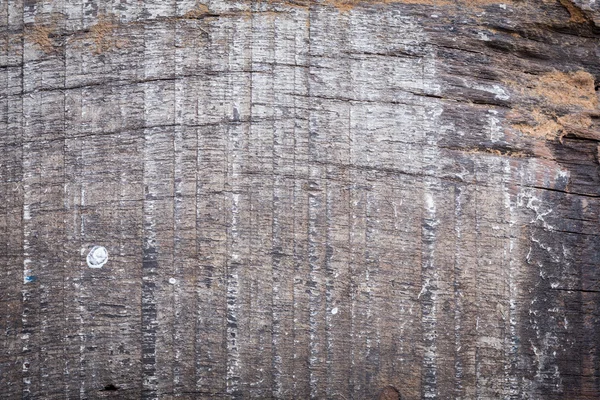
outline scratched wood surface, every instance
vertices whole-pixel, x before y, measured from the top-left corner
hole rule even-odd
[[[288,398],[341,399],[422,399],[600,399],[600,200],[599,151],[600,5],[593,0],[462,0],[346,1],[142,0],[0,0],[0,397],[8,399],[167,399]],[[85,257],[95,244],[108,249],[108,262],[101,268],[88,268]]]

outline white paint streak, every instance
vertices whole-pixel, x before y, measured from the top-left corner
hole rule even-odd
[[[430,214],[435,214],[436,209],[432,194],[430,193],[426,193],[425,196],[425,202],[427,210]]]
[[[494,115],[497,115],[497,111],[493,110],[489,110],[488,113],[491,114],[488,118],[488,124],[490,132],[490,138],[492,142],[497,142],[503,138],[503,134],[499,119]]]

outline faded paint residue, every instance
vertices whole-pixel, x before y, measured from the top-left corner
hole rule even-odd
[[[351,0],[327,0],[327,4],[328,3],[334,6],[341,11],[348,11],[352,9],[358,5],[378,4],[401,3],[408,4],[431,5],[437,5],[439,6],[452,4],[445,0],[379,0],[373,1]]]
[[[388,4],[393,3],[422,5],[445,6],[456,5],[477,7],[475,6],[492,5],[497,5],[505,9],[507,3],[511,3],[511,0],[506,1],[488,0],[461,0],[457,1],[443,0],[366,0],[368,1],[360,0],[327,0],[328,3],[343,11],[347,11],[360,4],[366,5],[371,4]]]
[[[478,7],[490,5],[496,5],[503,9],[506,9],[507,5],[513,2],[512,0],[499,1],[497,0],[460,0],[456,1],[448,0],[325,0],[326,4],[332,5],[340,11],[345,12],[349,11],[358,6],[366,6],[376,4],[407,4],[437,6],[445,6]],[[318,3],[314,0],[305,0],[303,1],[293,1],[295,2],[284,1],[290,5],[307,7],[314,3]],[[195,14],[190,11],[186,16],[191,13],[189,18],[193,18]]]
[[[527,135],[540,139],[553,140],[560,136],[562,129],[561,125],[557,121],[556,119],[543,113],[540,109],[535,109],[526,115],[525,115],[516,111],[510,114],[509,113],[509,118],[517,118],[528,119],[527,122],[514,123],[512,126]]]
[[[509,114],[509,118],[516,120],[522,120],[523,122],[514,123],[512,126],[527,135],[538,139],[553,140],[560,139],[568,133],[574,133],[578,136],[594,139],[595,135],[593,131],[587,131],[592,125],[592,119],[588,114],[580,113],[567,114],[561,117],[551,114],[545,113],[537,108],[531,111],[517,110]]]
[[[105,265],[108,260],[108,252],[106,248],[102,246],[94,246],[90,251],[87,256],[87,263],[90,268],[100,268]]]
[[[490,132],[490,139],[492,142],[496,142],[502,139],[503,135],[503,132],[501,128],[501,122],[499,118],[497,118],[497,111],[493,110],[488,111],[489,116],[488,117],[488,124]]]

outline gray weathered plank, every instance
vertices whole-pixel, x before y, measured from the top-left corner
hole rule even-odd
[[[598,59],[600,7],[591,0],[496,1],[492,0],[388,0],[157,1],[17,1],[0,1],[0,235],[0,390],[6,398],[374,398],[388,385],[397,389],[403,399],[430,398],[596,398],[600,396],[599,263],[597,224],[600,213]],[[106,246],[108,263],[98,270],[87,267],[86,255],[93,245]]]

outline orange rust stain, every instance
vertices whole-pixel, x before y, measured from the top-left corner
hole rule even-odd
[[[568,114],[558,118],[557,122],[564,127],[579,129],[587,129],[591,127],[593,123],[590,115],[582,114]]]
[[[96,46],[95,53],[101,53],[107,50],[111,47],[111,43],[112,33],[116,26],[102,16],[97,23],[90,28],[90,34],[94,41]]]
[[[540,109],[535,109],[528,115],[524,115],[522,111],[516,111],[508,115],[508,119],[519,118],[529,118],[527,122],[515,123],[511,126],[526,135],[537,139],[550,140],[561,140],[566,134],[571,133],[577,136],[598,139],[598,134],[593,129],[589,129],[593,124],[591,117],[585,113],[579,113],[567,114],[560,117],[553,115],[544,114]]]
[[[43,51],[47,53],[53,51],[54,47],[53,41],[50,38],[51,30],[48,26],[34,25],[31,29],[26,31],[25,36],[27,39],[35,44]]]
[[[209,8],[204,4],[198,4],[196,8],[189,11],[185,13],[183,17],[187,19],[196,19],[201,17],[209,13]]]
[[[538,139],[553,140],[560,137],[562,130],[562,125],[553,117],[545,114],[539,109],[533,109],[527,116],[527,111],[516,111],[508,114],[508,118],[511,119],[518,117],[527,118],[528,121],[512,124],[512,127],[517,129],[528,136],[530,136]]]
[[[121,49],[127,44],[127,41],[123,39],[119,39],[115,32],[118,27],[117,23],[113,22],[112,18],[105,16],[101,16],[96,24],[90,28],[90,36],[93,40],[96,47],[94,53],[99,54],[114,48]]]
[[[554,140],[560,140],[567,132],[580,131],[585,131],[593,125],[589,114],[597,114],[599,103],[595,90],[594,77],[588,72],[580,70],[573,72],[566,72],[554,71],[518,82],[510,81],[505,82],[512,86],[524,97],[535,101],[536,106],[517,108],[508,114],[508,118],[514,122],[512,126],[524,134],[537,139]]]
[[[595,110],[598,106],[598,99],[594,87],[594,78],[589,72],[579,70],[575,72],[567,73],[556,71],[543,75],[535,82],[532,90],[532,94],[541,97],[549,103],[560,106],[574,106],[579,107],[585,110]]]
[[[574,5],[571,1],[567,0],[560,0],[560,2],[568,11],[570,15],[570,22],[581,23],[585,23],[588,21],[587,20],[581,9],[580,9]]]

